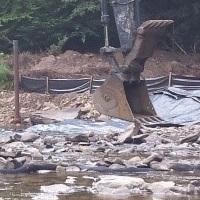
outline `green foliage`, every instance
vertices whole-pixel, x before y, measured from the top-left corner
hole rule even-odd
[[[7,57],[3,54],[1,54],[0,57],[0,89],[4,88],[9,85],[9,81],[10,73],[8,67],[8,65],[6,63]]]
[[[97,50],[103,45],[103,29],[100,23],[100,0],[25,0],[0,0],[0,50],[4,52],[10,52],[12,49],[12,40],[16,39],[20,40],[20,50],[27,51],[37,52],[46,50],[50,48],[50,52],[57,54],[67,49],[81,50]],[[141,0],[141,13],[142,19],[175,19],[175,37],[176,41],[190,51],[200,51],[200,29],[199,25],[200,19],[200,0]],[[114,25],[114,19],[111,18],[110,38],[116,46],[118,39]]]
[[[99,17],[99,11],[98,0],[31,0],[27,1],[21,0],[0,0],[0,49],[4,51],[11,50],[12,44],[12,40],[16,39],[20,40],[20,46],[22,50],[42,51],[47,49],[52,44],[61,45],[60,41],[64,41],[61,48],[65,48],[66,42],[73,40],[76,47],[76,42],[84,45],[90,42],[91,39],[99,41],[101,38],[101,34],[99,31],[100,24]]]

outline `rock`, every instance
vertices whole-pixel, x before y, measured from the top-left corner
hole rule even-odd
[[[155,170],[160,171],[169,171],[170,169],[170,167],[166,164],[168,163],[162,162],[153,161],[150,163],[150,167]]]
[[[164,182],[166,181],[160,181],[162,182],[157,182],[151,183],[148,185],[148,189],[153,192],[153,194],[161,195],[165,195],[170,193],[172,188],[176,185],[175,184],[173,181]]]
[[[20,155],[20,152],[0,152],[0,157],[7,158],[14,158]]]
[[[138,134],[141,127],[139,123],[138,122],[134,122],[134,124],[130,127],[123,133],[121,133],[118,137],[117,143],[121,144],[126,143],[131,143],[133,142],[133,138],[132,137]]]
[[[135,148],[133,147],[129,147],[131,148],[126,148],[119,151],[118,153],[121,154],[126,154],[124,155],[130,154],[135,152]]]
[[[66,173],[66,168],[62,166],[57,166],[56,168],[56,172],[61,173]]]
[[[25,153],[27,152],[22,152],[22,154],[26,156],[27,155],[31,156],[33,160],[43,160],[43,156],[38,149],[31,147],[33,148],[28,148],[28,153],[27,151],[28,154]]]
[[[125,166],[123,165],[117,164],[113,164],[109,166],[109,168],[115,170],[125,168]]]
[[[162,155],[161,155],[157,153],[152,153],[152,155],[151,155],[145,159],[143,160],[142,161],[143,164],[150,165],[151,162],[154,161],[161,162],[163,158]]]
[[[142,161],[142,159],[138,156],[132,158],[128,160],[127,160],[124,162],[126,166],[136,166],[136,165],[141,163]]]
[[[19,158],[15,158],[14,161],[18,163],[18,165],[22,165],[26,162],[27,158],[25,157],[17,157]]]
[[[200,133],[195,133],[197,134],[191,134],[188,136],[180,140],[180,144],[187,143],[193,143],[197,141],[200,136]]]
[[[33,143],[33,147],[39,148],[44,147],[44,142],[42,138],[40,138],[36,139]]]
[[[99,152],[104,153],[106,149],[103,147],[99,147],[94,150],[95,152]]]
[[[98,177],[101,179],[97,182],[94,182],[93,184],[93,188],[97,193],[98,194],[102,196],[102,195],[109,196],[116,196],[119,198],[130,196],[131,194],[136,193],[143,191],[147,189],[147,185],[143,179],[141,178],[139,178],[124,176],[106,175]]]
[[[69,166],[67,167],[66,168],[66,172],[80,172],[81,170],[79,167],[75,166]]]
[[[144,138],[145,138],[149,136],[149,134],[138,134],[140,135],[132,136],[133,142],[135,144],[140,144],[145,142]]]
[[[71,138],[71,141],[79,143],[82,142],[89,142],[88,136],[83,134],[79,134],[81,135],[78,135],[73,138]]]
[[[24,142],[33,142],[40,137],[38,134],[30,132],[23,132],[25,133],[21,134],[21,141]]]
[[[78,145],[83,146],[90,146],[90,143],[88,142],[79,142]]]
[[[13,142],[13,138],[10,136],[5,136],[7,137],[4,136],[0,138],[0,144],[4,144],[8,143]]]
[[[64,184],[55,184],[53,185],[45,186],[41,186],[40,190],[45,193],[58,194],[62,194],[71,193],[73,191],[71,187]]]
[[[6,169],[7,160],[1,157],[0,158],[0,169]]]
[[[22,142],[11,142],[13,143],[9,143],[2,146],[2,149],[4,149],[8,152],[12,152],[12,150],[16,152],[16,151],[21,150],[23,150],[28,146],[26,145]]]

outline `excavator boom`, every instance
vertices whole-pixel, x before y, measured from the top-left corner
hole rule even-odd
[[[154,50],[161,37],[165,32],[166,28],[174,22],[171,20],[147,20],[138,27],[138,23],[135,10],[137,0],[113,0],[112,4],[121,48],[119,50],[109,46],[108,37],[108,32],[106,32],[105,35],[105,46],[100,50],[105,54],[114,60],[114,65],[109,78],[105,82],[102,86],[95,91],[94,96],[94,104],[96,108],[100,113],[129,121],[134,121],[136,117],[147,116],[156,116],[156,113],[150,100],[145,81],[140,78],[143,71],[146,60],[153,55]],[[108,31],[108,13],[107,11],[102,13],[106,15],[102,17],[102,20],[107,31]],[[102,0],[104,5],[103,9],[105,10],[106,0]]]

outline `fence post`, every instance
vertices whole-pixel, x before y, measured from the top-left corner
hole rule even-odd
[[[90,83],[89,91],[91,95],[92,92],[93,82],[93,76],[91,76]]]
[[[172,85],[172,72],[170,70],[169,77],[168,87],[171,87]]]
[[[46,94],[50,93],[49,92],[49,77],[47,75],[46,80]]]
[[[18,40],[13,40],[13,50],[14,58],[13,62],[14,66],[14,83],[15,99],[15,110],[14,123],[19,123],[21,122],[20,111],[19,94],[19,53],[18,44]]]

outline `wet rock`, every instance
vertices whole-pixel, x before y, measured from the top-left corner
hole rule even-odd
[[[135,144],[140,144],[146,142],[144,139],[150,135],[148,134],[140,134],[136,136],[134,136],[132,137],[134,145]]]
[[[100,195],[111,196],[124,197],[129,196],[134,193],[139,193],[147,189],[147,185],[143,179],[139,178],[124,176],[104,175],[106,176],[102,176],[98,177],[101,179],[97,182],[94,182],[93,185],[93,189]]]
[[[161,162],[163,160],[163,156],[157,153],[152,153],[152,155],[151,155],[142,161],[143,164],[150,165],[151,162],[154,161]]]
[[[153,192],[153,194],[161,195],[165,195],[170,193],[172,188],[175,186],[175,183],[171,181],[166,181],[168,182],[162,181],[160,182],[155,182],[148,185],[148,189]]]
[[[60,165],[56,167],[56,172],[59,173],[66,173],[66,168],[62,166],[61,167]]]
[[[180,144],[187,143],[193,143],[197,141],[200,136],[200,133],[195,133],[197,134],[191,134],[188,136],[180,140]]]
[[[6,144],[12,142],[13,142],[13,140],[12,136],[7,136],[5,137],[6,136],[0,138],[0,144]]]
[[[25,133],[21,134],[21,141],[24,142],[33,142],[40,137],[38,134],[29,132],[23,132]]]
[[[1,157],[0,158],[0,169],[5,169],[6,168],[7,160]]]
[[[96,152],[100,152],[104,153],[106,149],[103,147],[99,147],[94,150]]]
[[[26,162],[27,158],[25,157],[17,157],[19,158],[15,158],[14,160],[16,163],[16,165],[21,166]]]
[[[98,161],[95,166],[99,166],[97,167],[101,166],[108,167],[112,164],[111,163],[102,161]]]
[[[121,144],[126,143],[131,143],[133,142],[133,138],[132,137],[138,134],[141,127],[139,123],[135,122],[134,123],[131,127],[130,127],[123,133],[121,133],[118,137],[117,143]]]
[[[88,136],[83,134],[79,134],[81,135],[78,135],[73,138],[71,138],[72,143],[73,142],[78,142],[76,143],[83,142],[89,142]]]
[[[66,172],[80,172],[81,170],[79,167],[75,166],[69,166],[65,168],[66,170]]]
[[[43,156],[38,149],[34,148],[29,148],[28,151],[28,153],[31,153],[29,155],[31,156],[33,160],[43,160]]]
[[[127,166],[135,166],[141,163],[142,163],[142,159],[138,156],[134,157],[124,162],[126,165]]]
[[[27,146],[28,145],[26,145],[22,142],[21,142],[17,141],[19,142],[14,142],[3,145],[2,148],[6,150],[8,152],[12,152],[12,150],[16,152],[16,151],[25,149]]]
[[[131,148],[125,148],[119,151],[118,153],[121,154],[127,154],[125,155],[130,154],[135,152],[135,148],[133,147],[129,147]]]
[[[64,184],[56,184],[52,185],[46,186],[41,186],[40,190],[45,193],[49,193],[60,194],[71,193],[72,191],[71,187],[68,186]]]
[[[33,143],[33,147],[39,148],[44,147],[44,140],[41,138],[36,139]]]
[[[150,167],[155,170],[158,171],[169,171],[170,169],[169,165],[167,163],[163,162],[152,161],[150,164]]]
[[[77,145],[84,146],[90,146],[90,143],[88,142],[79,142],[79,144]]]
[[[10,158],[14,158],[18,156],[20,156],[21,153],[19,152],[0,152],[0,157],[7,158],[5,159]]]
[[[126,166],[118,164],[113,164],[108,167],[111,169],[116,170],[125,168]]]

